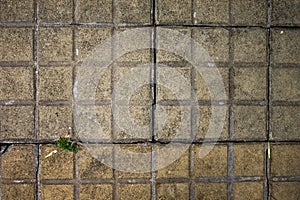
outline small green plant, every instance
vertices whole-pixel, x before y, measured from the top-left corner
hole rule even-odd
[[[64,150],[76,153],[78,152],[79,148],[76,142],[72,141],[71,140],[67,138],[62,137],[54,143],[60,148]]]

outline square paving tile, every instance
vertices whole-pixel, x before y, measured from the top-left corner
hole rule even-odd
[[[233,146],[234,154],[234,175],[237,176],[263,176],[264,174],[264,162],[265,158],[264,146],[261,144],[237,144]]]
[[[157,112],[156,118],[157,130],[156,129],[157,135],[157,139],[160,140],[168,140],[168,141],[172,140],[191,139],[191,107],[189,106],[157,106],[156,110]]]
[[[111,28],[107,27],[100,28],[98,27],[79,27],[78,30],[77,38],[78,52],[78,60],[81,61],[86,60],[91,53],[95,49],[103,42],[110,37],[111,37],[112,32]],[[107,57],[107,61],[111,59],[111,49],[107,50],[107,54],[101,56],[103,57],[103,56]]]
[[[186,58],[191,58],[191,41],[187,41],[186,42],[187,38],[191,38],[192,29],[191,28],[181,27],[177,27],[175,28],[170,28],[172,31],[170,35],[172,34],[173,35],[174,33],[174,37],[165,37],[168,35],[165,35],[163,31],[161,34],[158,34],[157,43],[157,47],[156,58],[157,62],[172,62],[181,61],[186,62]],[[169,44],[176,44],[178,48],[178,50],[181,54],[180,55],[173,53],[175,52],[166,51],[171,47],[166,45],[168,45]],[[159,27],[157,30],[160,31]]]
[[[2,184],[1,187],[1,199],[7,199],[22,200],[26,199],[27,200],[34,200],[35,198],[35,188],[34,184]]]
[[[234,117],[234,138],[237,139],[247,139],[249,140],[262,139],[266,138],[266,107],[264,106],[242,106],[238,105],[233,107]]]
[[[25,0],[17,1],[17,2],[13,0],[3,0],[5,1],[1,1],[0,14],[0,22],[33,22],[34,18],[34,1],[32,0]]]
[[[142,67],[131,65],[125,66],[121,66],[123,67],[117,66],[115,67],[114,82],[113,81],[115,98],[118,101],[128,101],[128,100],[133,103],[137,103],[142,104],[147,102],[151,102],[151,91],[150,78],[151,80],[150,73],[150,68],[145,66],[146,67]],[[145,73],[145,75],[136,75],[140,73]]]
[[[121,200],[134,199],[147,200],[151,198],[151,185],[149,184],[120,184],[119,187],[119,197]]]
[[[255,0],[237,0],[232,2],[232,8],[231,13],[232,11],[233,22],[231,22],[235,24],[252,25],[266,25],[267,21],[268,3],[267,1]]]
[[[271,14],[271,20],[273,25],[299,25],[300,23],[300,15],[299,11],[300,7],[300,4],[298,0],[271,0],[272,4],[271,9],[272,7]]]
[[[271,34],[271,48],[272,52],[271,57],[271,62],[274,63],[295,63],[299,64],[300,62],[300,58],[298,53],[296,52],[299,52],[300,41],[296,38],[300,38],[300,31],[296,29],[272,29]]]
[[[0,100],[33,100],[34,96],[33,91],[33,68],[31,67],[0,67]]]
[[[118,103],[115,107],[115,112],[119,114],[115,114],[114,122],[116,126],[115,132],[114,135],[114,139],[119,140],[150,140],[152,136],[151,133],[152,116],[151,107],[150,105],[136,105],[132,104],[126,105],[118,105]]]
[[[191,85],[191,67],[187,66],[179,67],[167,67],[159,66],[157,70],[157,94],[156,98],[158,101],[163,100],[190,100],[191,98],[191,94],[192,90]]]
[[[1,178],[8,179],[34,179],[35,177],[34,159],[34,155],[33,150],[34,146],[30,145],[15,145],[11,147],[11,149],[6,154],[1,157]]]
[[[135,144],[129,145],[125,144],[123,145],[119,144],[115,150],[115,166],[117,166],[118,171],[117,171],[119,180],[120,179],[129,178],[141,178],[150,179],[151,177],[151,145],[141,145]]]
[[[164,178],[188,178],[189,176],[189,149],[185,150],[186,145],[170,145],[166,146],[160,145],[161,146],[156,146],[156,166],[157,168],[164,167],[157,171],[157,179]],[[174,155],[178,157],[178,159],[173,162],[169,165],[163,167],[163,164],[165,164],[169,161],[173,160]],[[170,157],[164,152],[169,152],[168,154],[172,155],[172,157]],[[183,150],[184,150],[186,151],[182,154]],[[182,155],[177,155],[180,153]]]
[[[112,100],[112,94],[111,73],[111,67],[109,67],[100,73],[96,74],[94,72],[98,69],[96,68],[92,69],[88,69],[88,71],[86,67],[79,67],[77,69],[75,81],[77,82],[73,90],[75,95],[76,100],[81,101],[108,101]]]
[[[113,191],[112,185],[106,184],[84,184],[80,186],[80,199],[83,200],[89,200],[93,199],[102,200],[112,199],[112,195]]]
[[[263,29],[254,28],[252,29],[234,29],[233,33],[234,53],[234,61],[237,62],[266,62],[266,31]]]
[[[201,150],[205,150],[206,147],[203,145],[194,145],[194,153],[195,177],[226,177],[227,175],[227,146],[225,145],[215,145],[211,151],[203,158],[200,158],[200,154]]]
[[[73,153],[63,150],[59,148],[55,145],[42,145],[41,148],[40,167],[41,165],[40,178],[43,179],[72,179],[73,177]]]
[[[111,167],[106,165],[107,164],[111,164],[112,166],[112,146],[106,145],[88,145],[88,149],[81,149],[78,153],[78,162],[80,179],[86,180],[87,179],[91,180],[100,179],[112,179],[113,177],[113,172]]]
[[[77,21],[81,23],[89,23],[93,22],[106,23],[111,23],[112,21],[112,0],[78,0],[77,3]]]
[[[170,200],[181,199],[189,199],[189,183],[165,183],[161,184],[157,184],[156,188],[157,190],[157,198],[161,200],[166,200],[166,199]]]
[[[256,200],[262,199],[264,198],[263,193],[264,185],[263,187],[263,182],[235,182],[233,188],[233,195],[234,199],[239,200],[247,200],[258,199]]]
[[[48,67],[40,67],[39,70],[39,96],[40,100],[71,100],[72,98],[72,67],[52,67],[46,66]]]
[[[214,108],[208,105],[199,106],[197,123],[198,131],[196,135],[196,139],[201,141],[202,140],[206,139],[219,140],[224,140],[228,139],[229,133],[229,108],[228,106],[224,107],[218,107]],[[216,112],[216,117],[222,120],[223,116],[217,111],[220,109],[225,109],[226,113],[226,114],[225,118],[223,122],[221,121],[219,123],[218,119],[215,122],[212,118],[212,110],[213,108]],[[212,128],[211,131],[213,132],[208,133],[209,128],[211,123],[213,125],[217,125],[216,128],[218,128],[221,122],[222,123],[223,123],[223,128],[220,133],[220,135],[214,135],[217,134],[216,129]]]
[[[158,6],[157,11],[157,21],[160,23],[187,23],[191,24],[192,20],[192,15],[191,11],[192,5],[192,1],[190,0],[159,0],[157,3]]]
[[[76,119],[76,131],[77,137],[79,137],[81,141],[89,142],[93,142],[106,140],[111,139],[112,134],[111,130],[111,117],[112,113],[110,105],[96,105],[90,106],[86,105],[84,106],[78,106],[77,110]]]
[[[258,101],[266,100],[267,86],[267,68],[263,67],[251,67],[243,68],[235,68],[234,70],[234,74],[233,78],[234,82],[234,99],[237,100],[260,100]]]
[[[0,44],[0,61],[32,61],[33,59],[33,29],[31,28],[5,28],[1,27]]]
[[[44,62],[51,61],[71,61],[72,59],[72,45],[72,29],[67,27],[66,28],[54,27],[47,27],[45,28],[40,28],[39,31],[39,59]]]
[[[287,197],[290,199],[295,199],[295,200],[300,198],[299,187],[300,182],[272,182],[271,185],[271,189],[270,187],[271,193],[271,197],[273,197],[275,199],[284,199]]]
[[[299,131],[300,124],[299,120],[300,114],[300,107],[298,106],[292,107],[294,106],[275,106],[271,107],[271,138],[276,139],[298,139],[300,138]]]
[[[150,29],[143,29],[145,30],[135,28],[125,27],[119,27],[115,29],[114,34],[113,52],[114,60],[115,63],[120,63],[125,62],[134,63],[138,66],[141,65],[146,64],[145,67],[150,67],[151,65],[151,48],[150,50],[151,44],[152,30]],[[142,41],[144,49],[136,49],[139,45],[140,44],[136,41]],[[124,37],[128,37],[133,42],[125,42],[124,44]],[[141,35],[142,30],[143,31],[142,38],[134,38],[139,36],[140,35],[141,37]]]
[[[229,32],[227,29],[221,28],[194,28],[193,31],[193,39],[197,42],[206,50],[209,55],[211,59],[210,62],[225,62],[229,60]],[[197,56],[194,51],[192,56]]]
[[[197,24],[219,24],[228,23],[229,21],[229,0],[196,0],[195,3],[195,10],[196,16],[194,16]]]
[[[41,22],[54,22],[59,23],[57,22],[64,23],[71,23],[73,20],[73,1],[71,0],[50,0],[52,1],[46,0],[40,0],[39,3],[39,18]]]
[[[27,139],[34,139],[34,107],[32,106],[0,106],[0,117],[1,121],[0,128],[0,139],[3,140],[18,139],[16,140]]]
[[[299,176],[300,174],[300,170],[299,165],[300,167],[300,145],[298,144],[287,144],[275,145],[275,144],[271,146],[271,176]]]
[[[151,0],[135,0],[128,2],[130,1],[122,0],[118,0],[117,3],[116,10],[116,14],[117,22],[120,23],[150,23],[151,5]],[[130,12],[127,11],[131,10],[130,11]]]
[[[54,196],[56,200],[72,200],[74,199],[73,194],[74,193],[73,190],[74,190],[73,185],[42,185],[41,188],[41,196],[43,200],[49,200],[53,199]]]
[[[300,68],[273,68],[271,72],[271,77],[272,75],[271,82],[271,100],[274,101],[300,101],[300,86],[299,82],[300,78]]]
[[[220,199],[227,199],[227,183],[196,183],[195,186],[195,195],[196,199],[205,199],[209,200]]]
[[[196,70],[196,74],[194,79],[195,85],[195,94],[198,100],[210,101],[215,100],[213,101],[221,100],[225,100],[229,98],[229,68],[221,67],[216,68],[218,74],[215,73],[215,69],[209,68],[202,68],[201,71],[203,75],[203,76],[198,72]],[[214,93],[223,93],[224,91],[221,89],[225,89],[225,93],[226,97],[223,99],[218,98],[220,97],[211,98],[213,97],[210,92],[210,88],[217,90],[219,90]],[[219,80],[220,78],[223,83],[223,86],[218,84],[217,80]],[[204,77],[210,82],[206,83]],[[210,87],[208,87],[208,84],[210,84]]]
[[[39,109],[39,133],[38,138],[42,140],[45,139],[55,140],[60,138],[60,136],[64,135],[69,132],[69,127],[72,127],[72,110],[71,106],[64,105],[62,106],[40,106]]]

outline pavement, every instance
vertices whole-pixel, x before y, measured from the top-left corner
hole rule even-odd
[[[119,0],[0,0],[0,170],[1,200],[12,200],[127,199],[157,199],[161,200],[178,199],[229,199],[300,200],[300,0],[294,0]],[[57,147],[55,141],[67,135],[81,147],[77,153],[68,152]]]

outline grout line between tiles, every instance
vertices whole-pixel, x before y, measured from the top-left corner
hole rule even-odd
[[[152,46],[151,53],[151,60],[152,64],[151,71],[151,102],[152,100],[151,107],[151,141],[156,141],[157,137],[156,128],[156,105],[157,81],[156,77],[157,73],[156,65],[157,59],[156,60],[157,52],[157,34],[156,30],[157,4],[156,0],[152,0],[152,24],[153,28],[151,32],[151,48]],[[156,200],[156,149],[156,145],[155,143],[151,145],[151,194],[151,198],[152,200]]]
[[[265,168],[264,166],[265,172],[265,177],[266,179],[264,185],[264,200],[266,200],[270,199],[270,157],[269,152],[271,151],[270,147],[271,129],[270,122],[271,124],[271,48],[270,44],[271,30],[271,0],[268,0],[267,17],[267,42],[266,46],[267,52],[267,57],[266,57],[268,69],[267,74],[267,118],[266,122],[267,136],[267,142],[265,145],[265,164],[264,162]]]

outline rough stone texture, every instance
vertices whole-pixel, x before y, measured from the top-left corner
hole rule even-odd
[[[233,146],[234,154],[234,175],[237,176],[263,176],[264,174],[264,146],[261,144],[237,144]]]
[[[294,106],[272,106],[271,109],[271,138],[276,139],[299,139],[300,137],[299,131],[300,123],[299,119],[300,115],[300,107],[298,106],[292,107]]]
[[[238,0],[232,2],[232,13],[233,19],[232,23],[236,24],[251,25],[266,25],[267,21],[268,3],[267,1],[255,0]]]
[[[11,149],[6,154],[1,157],[1,177],[4,179],[34,179],[35,177],[34,164],[34,157],[33,148],[35,148],[31,145],[15,145],[11,147]]]
[[[73,20],[73,1],[71,0],[50,0],[52,1],[46,0],[40,0],[39,3],[39,18],[41,22],[54,22],[59,23],[57,22],[64,23],[71,23]]]
[[[93,76],[93,70],[87,70],[86,67],[79,67],[77,71],[77,78],[76,76],[77,85],[73,88],[76,100],[101,101],[107,101],[112,99],[111,77],[111,67],[109,67],[102,72],[99,76]],[[92,76],[97,80],[90,79],[91,75]]]
[[[298,39],[300,36],[300,31],[296,29],[273,29],[271,32],[271,48],[272,52],[271,57],[271,62],[274,63],[300,63],[300,58],[298,53],[296,53],[300,51],[300,42]]]
[[[167,183],[165,184],[157,184],[157,199],[162,200],[168,200],[185,199],[189,199],[189,184],[187,183]]]
[[[120,200],[134,199],[147,200],[151,198],[151,185],[149,184],[120,184],[119,187],[119,196]]]
[[[192,90],[191,83],[191,67],[188,66],[184,67],[166,67],[160,66],[157,70],[157,92],[156,97],[158,101],[163,100],[187,100],[191,99],[191,94]]]
[[[39,99],[42,100],[71,100],[72,98],[72,67],[50,67],[46,66],[48,67],[40,67],[39,72]]]
[[[155,109],[157,109],[157,116],[156,114],[157,120],[156,122],[157,126],[157,137],[159,140],[186,139],[190,139],[191,137],[191,107],[189,106],[159,106]]]
[[[115,164],[120,170],[117,171],[119,180],[120,179],[133,178],[139,178],[150,179],[151,177],[151,145],[144,145],[135,144],[131,145],[117,145],[117,148],[115,152]],[[135,156],[137,154],[142,154],[146,156],[142,158]],[[137,171],[137,169],[141,169],[141,167],[135,167],[137,166],[142,166],[143,172]],[[126,155],[123,154],[125,153]]]
[[[137,140],[150,140],[151,136],[151,114],[152,116],[151,110],[151,106],[149,105],[143,106],[145,105],[134,105],[130,104],[131,105],[117,105],[115,106],[119,109],[125,109],[128,114],[127,119],[126,117],[118,116],[118,118],[115,118],[116,130],[114,137],[118,140],[124,140],[128,139]],[[123,111],[118,111],[119,114]]]
[[[116,67],[115,70],[114,81],[114,85],[115,99],[118,100],[129,100],[130,103],[138,102],[143,103],[147,102],[151,102],[151,88],[150,81],[151,77],[149,72],[150,72],[149,67],[147,70],[147,67],[143,68],[138,67],[134,66],[124,66],[120,67]],[[141,79],[137,76],[137,72],[142,72],[140,73],[146,72],[149,76],[146,76],[147,80]],[[135,89],[132,94],[128,93],[133,89]],[[140,82],[146,82],[145,84],[141,84]]]
[[[213,135],[209,135],[207,134],[209,127],[210,123],[218,125],[218,123],[214,123],[211,117],[212,117],[212,107],[208,105],[202,105],[204,106],[199,106],[197,123],[198,131],[196,135],[196,139],[199,140],[209,139],[220,140],[224,140],[228,139],[229,133],[229,111],[228,106],[225,108],[223,109],[226,109],[226,114],[225,119],[223,123],[223,128],[221,131],[220,135],[217,137]],[[216,116],[221,118],[223,116],[217,114]],[[212,132],[215,133],[217,132]]]
[[[105,200],[110,199],[112,198],[113,188],[112,190],[112,185],[106,184],[82,184],[80,188],[80,199],[83,200],[92,200],[90,199]]]
[[[197,42],[209,53],[211,59],[208,61],[213,62],[225,62],[229,60],[229,32],[227,29],[221,28],[193,28],[194,33],[193,38]]]
[[[145,30],[141,31],[145,31],[142,36],[143,45],[144,45],[149,48],[140,49],[136,49],[137,45],[140,45],[136,42],[125,43],[123,46],[125,37],[132,37],[134,32],[137,31],[137,28],[123,27],[119,27],[114,30],[114,42],[113,46],[114,52],[114,62],[117,63],[128,62],[132,62],[136,65],[138,66],[142,66],[146,63],[145,67],[150,67],[151,65],[151,39],[152,31],[151,29]],[[124,52],[128,52],[124,54],[123,55]],[[139,33],[141,32],[136,32]]]
[[[299,165],[300,167],[300,145],[298,144],[288,144],[290,145],[285,144],[277,145],[275,144],[271,146],[271,176],[299,176],[300,174],[300,170]]]
[[[73,185],[42,185],[41,190],[41,195],[42,199],[46,200],[50,200],[54,198],[54,196],[56,200],[72,200],[74,199],[73,194]]]
[[[33,29],[31,28],[5,28],[1,27],[0,44],[0,61],[32,61],[33,57]]]
[[[254,28],[252,29],[234,29],[233,35],[234,51],[234,61],[237,62],[266,62],[266,31],[263,29]]]
[[[289,199],[293,199],[298,200],[300,197],[299,182],[273,182],[272,181],[270,191],[271,189],[271,196],[275,199],[285,199],[287,196]]]
[[[49,139],[47,140],[59,139],[60,136],[64,135],[69,132],[69,127],[72,127],[72,110],[71,106],[40,106],[39,109],[39,133],[38,138],[41,139]]]
[[[233,107],[234,115],[234,138],[237,139],[247,139],[249,140],[262,139],[266,138],[266,107],[262,106],[235,106]]]
[[[215,73],[212,73],[211,69],[209,68],[204,68],[203,71],[203,76],[207,77],[212,83],[209,89],[208,85],[204,80],[200,73],[196,71],[196,75],[194,80],[195,82],[195,93],[198,100],[203,100],[208,101],[215,100],[224,100],[229,99],[229,69],[227,68],[222,68],[220,67],[216,69],[219,71],[219,75]],[[213,96],[211,95],[209,90],[211,88],[217,88],[215,89],[220,90],[215,93],[224,93],[223,88],[225,91],[225,95],[226,95],[225,99],[221,99],[217,97],[216,98],[212,98]],[[221,79],[224,85],[224,88],[221,86],[223,85],[218,85],[216,81],[211,81],[213,80],[217,80],[221,78]]]
[[[0,100],[33,100],[34,96],[33,91],[33,71],[32,67],[0,67]]]
[[[195,186],[195,195],[196,199],[205,199],[209,200],[222,199],[227,199],[227,184],[225,183],[196,183]]]
[[[0,106],[0,139],[3,140],[18,139],[16,140],[29,139],[34,139],[34,108],[31,106]]]
[[[264,66],[263,68],[252,67],[250,68],[235,68],[234,73],[234,99],[237,100],[266,100],[267,86],[267,70]]]
[[[256,199],[254,200],[259,200],[264,198],[263,193],[263,182],[235,182],[233,188],[233,195],[234,199],[239,200],[251,200]]]
[[[78,106],[77,110],[76,119],[76,135],[81,141],[92,142],[110,139],[112,134],[111,131],[111,107],[110,105],[104,106],[97,105],[91,106],[85,105],[87,106]]]
[[[77,21],[81,23],[89,23],[93,22],[108,23],[112,22],[112,1],[110,0],[78,0],[77,3],[78,10],[77,13]]]
[[[70,152],[61,149],[54,145],[45,145],[41,146],[41,158],[40,156],[41,164],[41,170],[40,175],[41,179],[72,179],[73,177],[73,154]]]
[[[34,184],[2,184],[1,187],[1,198],[4,199],[25,200],[23,199],[30,200],[34,200],[35,198],[35,188]]]
[[[179,158],[169,165],[163,168],[158,170],[156,175],[158,179],[163,178],[188,178],[189,176],[189,150],[186,150],[184,154],[182,154]],[[160,149],[165,146],[157,146],[158,150],[157,150],[156,154],[159,155],[156,161],[156,163],[158,163],[164,161],[170,161],[170,157],[167,157],[167,156],[163,159],[160,152],[165,151],[166,150],[160,150]],[[176,155],[178,148],[182,153],[182,147],[178,147],[174,146],[169,147],[168,151],[170,155]],[[158,167],[162,165],[156,165]]]
[[[103,28],[95,27],[79,27],[78,30],[77,44],[78,46],[78,60],[81,61],[85,60],[90,55],[92,51],[96,48],[103,42],[110,37],[111,37],[112,32],[111,28],[107,27]],[[111,49],[107,50],[107,54],[101,56],[107,56],[107,60],[111,59]]]
[[[108,166],[101,162],[113,163],[112,162],[112,157],[111,159],[112,151],[112,146],[98,145],[96,145],[94,151],[90,151],[86,149],[81,149],[78,153],[78,159],[79,171],[80,179],[87,179],[91,180],[98,179],[112,179],[113,177],[113,173],[112,168]],[[87,188],[91,188],[90,186]]]
[[[67,27],[66,28],[54,27],[43,27],[39,29],[39,52],[38,52],[40,60],[45,62],[50,61],[71,61],[72,59],[72,29]]]
[[[32,0],[22,0],[18,1],[10,0],[3,0],[1,1],[0,12],[0,22],[33,22],[34,16],[34,1]]]
[[[157,6],[158,4],[157,12],[158,16],[157,17],[157,21],[160,23],[189,23],[189,25],[192,21],[192,15],[191,11],[192,5],[192,1],[190,0],[159,0]]]
[[[271,82],[271,100],[274,101],[300,101],[300,68],[273,68],[271,74],[272,75]]]
[[[150,23],[151,5],[151,0],[135,0],[131,1],[123,0],[119,0],[117,1],[116,14],[116,19],[118,23]],[[127,11],[130,10],[130,12]]]
[[[228,23],[229,21],[229,0],[196,0],[195,3],[195,10],[196,14],[195,18],[197,23],[200,24],[219,24]]]
[[[300,23],[300,15],[299,11],[300,7],[300,2],[297,0],[272,0],[271,21],[273,25],[299,25]]]
[[[215,145],[211,151],[203,158],[200,158],[200,152],[205,149],[205,146],[201,145],[194,145],[194,153],[195,177],[226,177],[227,175],[227,146],[225,145]]]

